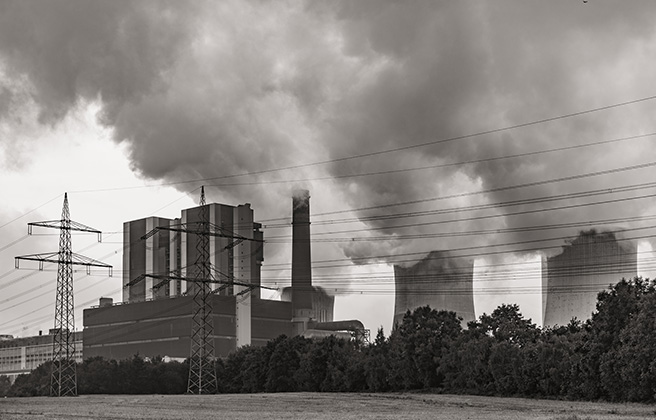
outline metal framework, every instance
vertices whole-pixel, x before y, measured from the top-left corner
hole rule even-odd
[[[237,295],[246,293],[257,287],[271,289],[266,287],[235,281],[232,277],[227,280],[218,280],[213,273],[213,268],[210,261],[210,237],[224,237],[234,239],[231,243],[224,247],[221,251],[229,250],[244,241],[261,241],[232,233],[226,229],[209,222],[209,207],[205,199],[204,187],[201,187],[198,221],[171,226],[157,227],[140,238],[144,240],[154,235],[159,231],[164,230],[196,235],[198,239],[196,243],[197,257],[195,262],[191,267],[195,268],[194,276],[185,277],[172,273],[164,275],[158,274],[142,274],[129,282],[123,287],[129,287],[149,277],[160,281],[153,286],[154,290],[164,286],[171,280],[184,280],[191,284],[187,292],[193,294],[191,335],[190,364],[187,393],[192,394],[206,394],[217,393],[217,379],[214,367],[215,353],[213,334],[213,328],[211,296],[230,285],[238,285],[247,287]],[[212,291],[211,284],[222,284],[218,289]]]
[[[51,372],[51,379],[50,396],[77,396],[77,383],[75,353],[75,344],[73,333],[75,329],[74,314],[73,265],[79,265],[86,266],[89,273],[91,266],[108,268],[110,277],[112,273],[112,266],[72,252],[71,237],[71,230],[97,233],[99,243],[101,239],[101,232],[97,230],[70,220],[70,215],[67,195],[65,192],[61,220],[32,223],[28,223],[28,234],[32,235],[32,226],[51,228],[56,228],[60,229],[59,251],[55,253],[26,255],[15,257],[15,267],[19,269],[19,260],[39,261],[39,270],[43,270],[43,262],[58,263],[53,344],[53,354]]]
[[[204,187],[201,187],[200,208],[200,219],[198,223],[198,229],[196,247],[197,253],[195,277],[193,281],[194,297],[193,301],[192,318],[190,364],[187,393],[195,394],[217,393],[217,380],[214,366],[215,348],[212,336],[213,332],[212,308],[210,299],[211,291],[209,279],[211,275],[209,252],[209,219],[208,208],[205,200]]]

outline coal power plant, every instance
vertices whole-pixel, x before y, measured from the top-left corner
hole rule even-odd
[[[463,325],[475,319],[473,294],[474,260],[472,259],[453,256],[449,251],[432,251],[423,259],[414,265],[408,267],[394,266],[395,292],[394,326],[401,322],[405,313],[419,307],[427,305],[436,310],[445,310],[454,312],[462,319]]]
[[[182,210],[179,218],[148,217],[124,223],[123,284],[123,301],[115,303],[111,298],[101,298],[98,306],[83,311],[84,331],[75,338],[83,344],[83,358],[99,356],[109,359],[126,359],[138,354],[145,357],[161,356],[167,360],[183,360],[189,357],[193,331],[193,311],[198,284],[190,280],[200,276],[198,262],[202,253],[198,233],[188,227],[201,225],[205,217],[218,230],[212,235],[206,235],[207,258],[213,270],[214,279],[208,299],[211,310],[207,322],[213,330],[209,337],[216,357],[225,357],[238,348],[249,345],[261,346],[281,335],[318,338],[330,335],[367,342],[370,333],[360,320],[334,320],[335,297],[313,284],[309,190],[295,190],[292,196],[292,241],[290,286],[280,291],[280,300],[263,299],[261,270],[265,257],[264,234],[249,203],[234,206],[214,203]],[[595,309],[597,294],[622,278],[634,278],[637,274],[637,248],[632,241],[618,239],[614,232],[590,230],[581,232],[564,246],[560,254],[541,259],[543,326],[566,325],[574,318],[586,321]],[[408,311],[424,306],[454,312],[465,323],[476,319],[474,299],[474,259],[461,257],[447,250],[435,250],[411,266],[394,265],[395,295],[393,322],[397,326]],[[4,342],[0,354],[0,362],[10,360],[17,354],[27,354],[21,342]],[[24,357],[21,367],[29,361]]]
[[[211,308],[210,322],[213,327],[211,338],[216,357],[224,357],[239,347],[246,345],[261,345],[281,335],[315,337],[332,334],[347,338],[366,339],[368,334],[360,320],[333,321],[334,298],[312,283],[309,200],[309,191],[295,191],[292,201],[293,230],[291,287],[284,289],[281,300],[262,299],[259,289],[261,281],[261,266],[264,259],[264,240],[261,225],[253,220],[253,210],[248,203],[236,206],[212,203],[207,205],[211,225],[220,227],[220,233],[210,237],[210,262],[217,280],[209,297]],[[161,356],[180,361],[190,356],[193,283],[183,280],[195,275],[194,261],[197,257],[198,241],[192,234],[172,227],[189,225],[199,218],[200,206],[183,210],[179,220],[150,217],[124,223],[124,243],[123,302],[114,304],[110,299],[102,299],[99,306],[84,310],[84,357],[101,356],[110,359],[125,359],[137,354],[148,357]]]
[[[208,321],[213,327],[211,338],[216,357],[224,357],[237,348],[247,345],[262,345],[280,335],[314,337],[333,335],[349,339],[368,340],[368,331],[359,320],[334,320],[334,298],[312,282],[310,202],[309,190],[295,190],[292,197],[292,257],[291,286],[282,289],[280,300],[262,299],[261,294],[261,268],[265,258],[264,235],[249,203],[233,206],[214,203],[205,205],[211,225],[219,227],[219,233],[209,237],[209,259],[217,281],[213,283],[208,305],[212,308]],[[180,218],[170,219],[150,217],[124,223],[123,302],[115,304],[108,299],[101,299],[101,305],[84,310],[84,357],[100,356],[112,359],[123,359],[138,354],[149,357],[162,356],[180,360],[189,357],[192,326],[192,297],[198,285],[186,279],[198,276],[198,238],[193,233],[174,227],[192,225],[202,219],[201,206],[182,210]],[[637,274],[636,245],[618,240],[612,232],[592,231],[583,232],[565,246],[561,254],[542,260],[542,298],[543,326],[565,325],[574,317],[584,321],[594,312],[597,293],[622,278],[632,278]],[[474,300],[474,259],[460,257],[446,250],[431,252],[416,264],[408,266],[394,265],[395,295],[393,323],[397,325],[406,313],[422,306],[455,312],[463,324],[476,319]]]
[[[589,318],[596,308],[597,294],[623,278],[630,279],[637,276],[637,247],[632,241],[619,241],[614,232],[590,230],[580,232],[579,236],[564,246],[561,254],[543,259],[542,270],[542,306],[544,326],[566,325],[574,318],[583,321]]]

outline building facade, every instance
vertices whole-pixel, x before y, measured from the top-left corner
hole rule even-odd
[[[123,304],[102,305],[84,310],[84,358],[99,356],[106,358],[119,360],[129,358],[137,354],[147,357],[158,356],[181,360],[189,357],[191,345],[192,296],[181,296],[169,298]],[[249,340],[252,345],[263,345],[282,334],[291,335],[291,303],[253,298],[250,302],[251,313],[250,334]],[[212,337],[216,357],[225,357],[239,346],[237,310],[239,296],[228,296],[214,295],[211,297],[213,332]]]
[[[124,223],[123,230],[124,237],[123,268],[123,302],[135,302],[171,296],[180,296],[183,291],[183,285],[181,281],[172,281],[161,287],[153,287],[159,284],[158,280],[148,277],[132,285],[126,286],[129,282],[145,274],[160,274],[175,273],[179,275],[181,264],[181,233],[163,229],[145,239],[141,238],[157,228],[171,228],[180,224],[180,219],[169,219],[157,217],[149,217]]]
[[[0,336],[0,375],[7,375],[12,383],[19,374],[27,374],[31,371],[47,361],[53,360],[53,336],[54,332],[52,329],[49,334],[30,337],[15,338],[6,335]],[[81,362],[83,353],[82,332],[73,332],[73,338],[75,345],[75,350],[74,357],[77,362]]]
[[[464,324],[475,319],[473,295],[473,283],[474,261],[471,259],[456,257],[447,251],[432,251],[422,260],[410,267],[394,266],[395,284],[395,292],[394,325],[400,324],[406,312],[427,305],[436,310],[445,310],[455,312]]]
[[[170,280],[145,276],[142,281],[134,282],[134,280],[146,274],[164,276],[188,277],[193,278],[197,273],[195,263],[198,256],[197,244],[199,236],[192,232],[198,229],[200,221],[200,206],[182,210],[181,218],[169,219],[157,217],[149,217],[124,223],[123,284],[123,302],[135,302],[184,295],[191,283],[181,280]],[[257,285],[261,282],[261,267],[263,260],[263,234],[260,230],[261,224],[253,222],[253,212],[248,203],[236,207],[222,204],[212,203],[207,205],[212,234],[209,241],[210,263],[214,270],[212,274],[218,282],[211,285],[217,295],[228,296],[235,294],[232,282],[236,281]],[[250,293],[253,298],[260,298],[260,290],[256,288]]]
[[[637,276],[637,247],[632,241],[618,241],[614,232],[590,230],[580,232],[579,236],[564,246],[561,254],[543,259],[542,274],[542,309],[544,326],[566,325],[574,318],[583,321],[587,320],[596,309],[597,296],[599,292],[616,283],[623,278],[629,279]]]

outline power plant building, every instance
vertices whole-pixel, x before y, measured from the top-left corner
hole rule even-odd
[[[163,274],[179,272],[181,265],[181,236],[178,232],[162,230],[146,239],[140,239],[145,235],[157,228],[167,228],[178,225],[181,219],[169,219],[157,217],[150,217],[124,223],[123,230],[123,241],[124,245],[123,254],[123,302],[134,302],[181,295],[183,291],[181,281],[172,281],[167,286],[154,289],[153,278],[146,278],[142,281],[128,286],[129,282],[147,273],[149,274],[158,273]]]
[[[427,305],[436,310],[445,310],[455,312],[462,320],[463,324],[475,319],[473,295],[473,284],[474,260],[455,256],[447,251],[432,251],[422,260],[410,267],[394,266],[395,284],[395,304],[393,325],[398,325],[402,320],[406,312]]]
[[[210,261],[217,284],[213,285],[214,292],[211,296],[213,339],[216,357],[224,357],[237,348],[246,345],[262,345],[282,334],[289,336],[302,334],[316,327],[324,332],[344,328],[360,328],[358,322],[331,324],[333,317],[334,298],[312,284],[309,220],[309,192],[302,190],[293,197],[293,241],[292,286],[283,291],[281,301],[262,299],[259,290],[263,257],[263,235],[260,224],[253,221],[253,211],[248,203],[236,207],[213,203],[208,205],[210,223],[220,234],[210,236]],[[124,299],[120,305],[104,300],[98,307],[84,309],[84,357],[100,356],[110,359],[122,359],[138,354],[149,357],[158,356],[180,359],[189,358],[191,342],[193,282],[152,278],[144,274],[171,274],[182,279],[196,276],[197,240],[190,227],[198,224],[200,206],[183,210],[180,219],[149,218],[124,223]],[[145,279],[137,283],[133,281],[140,276]],[[252,289],[241,284],[250,284],[257,286]],[[148,234],[158,227],[156,234]]]
[[[579,236],[564,246],[561,254],[543,259],[542,276],[543,289],[542,300],[543,326],[566,325],[574,318],[583,321],[589,318],[596,309],[597,294],[623,278],[629,279],[637,276],[637,246],[629,241],[618,241],[613,232],[599,232],[591,230],[580,232]]]
[[[183,210],[181,218],[171,219],[156,217],[150,217],[124,223],[123,286],[123,302],[134,302],[176,296],[180,296],[187,291],[187,282],[180,280],[163,281],[152,277],[145,277],[143,281],[130,284],[137,278],[145,274],[165,275],[174,275],[180,277],[194,277],[197,273],[195,263],[198,253],[196,246],[198,235],[184,231],[183,227],[194,226],[200,221],[200,206]],[[212,286],[218,295],[228,296],[233,294],[232,279],[260,286],[260,267],[263,261],[263,234],[260,230],[261,224],[253,222],[253,211],[248,203],[234,207],[227,205],[213,203],[207,205],[210,224],[217,227],[220,233],[209,238],[210,263],[215,270],[213,274],[216,279],[224,284],[217,283]],[[251,293],[251,297],[260,298],[260,290],[256,287]]]
[[[178,297],[114,305],[110,304],[84,310],[84,358],[99,356],[118,360],[132,357],[136,354],[149,357],[160,356],[180,360],[189,357],[191,343],[192,309],[192,296],[180,296]],[[292,336],[291,311],[291,303],[255,298],[250,299],[251,321],[248,326],[250,334],[249,338],[252,345],[263,345],[282,334]],[[216,356],[224,357],[237,348],[238,323],[236,313],[239,296],[211,295],[213,332],[212,337]]]

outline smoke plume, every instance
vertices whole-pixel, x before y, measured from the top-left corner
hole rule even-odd
[[[499,160],[482,160],[654,132],[652,101],[506,131],[381,154],[375,153],[496,129],[648,96],[656,92],[654,53],[656,6],[646,0],[622,4],[600,0],[584,4],[571,1],[542,2],[322,1],[295,2],[225,1],[0,1],[0,125],[19,107],[34,107],[40,123],[54,125],[86,103],[100,103],[99,122],[113,130],[114,141],[127,144],[133,170],[144,178],[169,182],[212,178],[209,198],[225,202],[253,202],[258,218],[288,216],[292,185],[275,181],[329,178],[324,181],[300,181],[295,184],[311,190],[314,211],[371,208],[355,213],[373,231],[353,234],[386,237],[376,242],[351,242],[341,252],[360,263],[362,258],[534,240],[546,234],[529,232],[406,240],[396,236],[497,229],[650,214],[656,210],[654,201],[637,200],[557,211],[527,212],[541,205],[524,203],[427,217],[414,214],[395,219],[367,219],[372,216],[498,203],[634,184],[653,180],[653,168],[512,189],[500,188],[653,161],[653,137],[577,149]],[[287,166],[297,169],[242,177],[223,177]],[[455,197],[395,207],[380,206],[447,196]],[[338,228],[313,226],[313,233]],[[457,219],[432,226],[425,222]],[[331,161],[314,167],[299,164]],[[352,155],[369,155],[363,158],[342,160]],[[488,189],[488,194],[461,195]],[[581,203],[574,198],[557,205]],[[495,212],[501,217],[478,218]],[[477,161],[452,167],[445,164]],[[619,196],[627,198],[640,193],[630,192]]]

